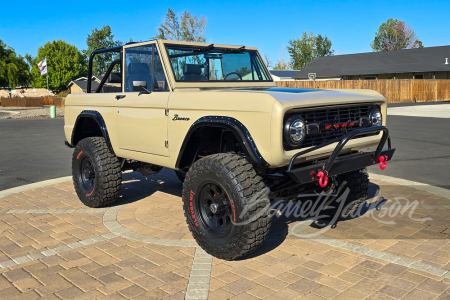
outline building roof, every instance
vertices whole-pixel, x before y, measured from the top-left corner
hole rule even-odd
[[[278,77],[282,77],[284,78],[286,77],[291,78],[300,71],[296,70],[269,70],[269,72],[273,75]]]
[[[100,83],[104,77],[104,75],[95,75],[91,78],[94,80],[98,81],[98,83]]]
[[[316,78],[327,77],[336,77],[352,75],[369,75],[382,74],[420,72],[450,71],[450,51],[450,46],[441,46],[437,47],[431,47],[415,49],[408,49],[402,50],[364,53],[319,57],[315,59],[293,77],[296,79],[304,79],[308,78],[308,73],[316,73]],[[449,64],[445,64],[447,57]]]
[[[92,75],[92,80],[98,81],[100,83],[104,76],[105,75],[94,75],[93,77]],[[87,77],[81,77],[74,80],[75,81],[87,81]]]
[[[69,88],[74,84],[81,88],[83,92],[86,92],[87,90],[87,81],[83,80],[73,80],[75,81],[71,81],[67,86]],[[99,83],[97,81],[93,80],[91,82],[91,92],[94,92],[97,88],[99,85]]]
[[[81,77],[74,80],[75,81],[86,81],[87,79],[87,77]]]

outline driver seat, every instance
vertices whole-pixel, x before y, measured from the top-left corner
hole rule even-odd
[[[133,81],[143,81],[147,82],[146,88],[151,90],[151,83],[153,79],[153,86],[155,90],[159,87],[158,86],[156,79],[157,78],[152,78],[152,76],[150,70],[150,66],[146,63],[134,62],[128,64],[128,71],[126,79],[126,91],[130,91],[128,92],[134,91],[133,86]]]
[[[191,64],[185,64],[183,67],[183,74],[184,74],[180,79],[180,80],[193,81],[199,81],[206,80],[206,76],[201,75],[202,71],[203,65]]]

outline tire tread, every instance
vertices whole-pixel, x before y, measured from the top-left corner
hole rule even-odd
[[[108,206],[117,200],[121,190],[122,176],[121,166],[118,159],[109,149],[103,137],[90,137],[82,140],[78,143],[75,149],[72,161],[73,179],[75,190],[81,201],[87,206],[95,208]],[[77,161],[77,156],[80,151],[83,151],[84,148],[93,153],[95,160],[93,163],[95,163],[99,172],[96,176],[100,182],[101,185],[91,197],[86,197],[81,189],[76,183],[75,173],[74,172]]]
[[[253,197],[265,187],[263,180],[255,171],[252,165],[245,159],[235,154],[225,153],[221,153],[208,156],[196,161],[191,167],[186,176],[183,188],[183,199],[185,211],[185,215],[188,226],[198,244],[207,252],[215,257],[227,260],[234,260],[254,252],[260,246],[268,236],[271,224],[270,216],[263,214],[249,223],[244,225],[243,233],[239,240],[238,244],[231,249],[225,247],[219,250],[210,246],[198,232],[192,223],[189,211],[189,197],[185,197],[190,191],[185,191],[193,177],[198,176],[202,171],[211,169],[215,172],[219,172],[226,176],[231,185],[229,188],[234,190],[239,196],[242,205],[247,204],[247,200]],[[271,203],[267,197],[263,197],[264,201],[257,201],[257,205],[252,205],[245,218],[249,219],[256,216]]]

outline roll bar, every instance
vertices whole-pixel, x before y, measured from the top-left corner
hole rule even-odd
[[[105,49],[105,48],[94,50],[91,54],[89,59],[88,72],[87,91],[87,93],[91,93],[91,89],[92,71],[93,61],[94,57],[98,54],[109,53],[116,52],[114,53],[119,53],[121,52],[123,47],[122,46],[118,46],[118,47],[109,48]],[[117,64],[115,60],[114,64],[115,63],[114,65]],[[98,92],[98,89],[95,91]],[[111,71],[112,69],[110,65]]]

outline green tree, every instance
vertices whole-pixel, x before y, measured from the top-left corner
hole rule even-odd
[[[27,53],[26,53],[24,57],[28,65],[28,71],[30,75],[29,78],[31,86],[34,88],[36,87],[36,85],[34,81],[34,77],[32,76],[33,66],[37,64],[39,62],[36,62],[36,57],[33,57],[31,54]]]
[[[315,36],[313,32],[307,33],[306,31],[302,33],[302,37],[294,40],[289,40],[289,45],[287,48],[289,54],[291,58],[291,64],[294,70],[298,70],[302,69],[309,63],[317,57],[324,56],[329,56],[334,54],[334,50],[331,50],[332,43],[326,36],[324,37],[320,34]]]
[[[67,89],[66,85],[71,81],[86,74],[85,60],[83,55],[76,46],[69,44],[62,40],[57,40],[59,41],[48,42],[43,46],[39,47],[37,56],[34,60],[34,64],[32,68],[32,76],[36,87],[45,88],[46,86],[46,75],[40,75],[39,70],[36,63],[41,62],[46,56],[47,60],[47,68],[49,84],[49,89],[56,94]]]
[[[27,85],[30,78],[27,64],[23,57],[15,53],[14,49],[8,46],[0,39],[0,86],[5,87],[14,88],[18,85]]]
[[[171,40],[179,41],[196,42],[205,42],[204,34],[206,27],[206,20],[202,15],[201,19],[196,16],[192,16],[190,12],[185,11],[177,17],[173,11],[169,8],[163,23],[159,25],[157,35],[152,38]]]
[[[424,48],[422,43],[415,34],[414,30],[413,30],[403,21],[390,18],[386,22],[382,23],[375,34],[375,38],[371,44],[371,48],[375,51],[389,51],[406,49],[417,48]]]
[[[334,54],[334,51],[332,50],[331,49],[332,44],[330,40],[326,37],[322,37],[322,35],[320,34],[316,37],[315,42],[315,49],[316,57],[329,56]]]
[[[94,50],[104,48],[110,48],[122,45],[123,43],[120,41],[115,41],[114,36],[111,31],[111,27],[109,25],[105,25],[100,29],[94,28],[91,34],[88,34],[86,41],[87,46],[87,50],[83,50],[83,53],[88,60],[89,57]],[[115,53],[103,53],[95,56],[93,63],[93,75],[100,75],[105,74],[108,68],[113,60],[117,59],[118,55]]]

